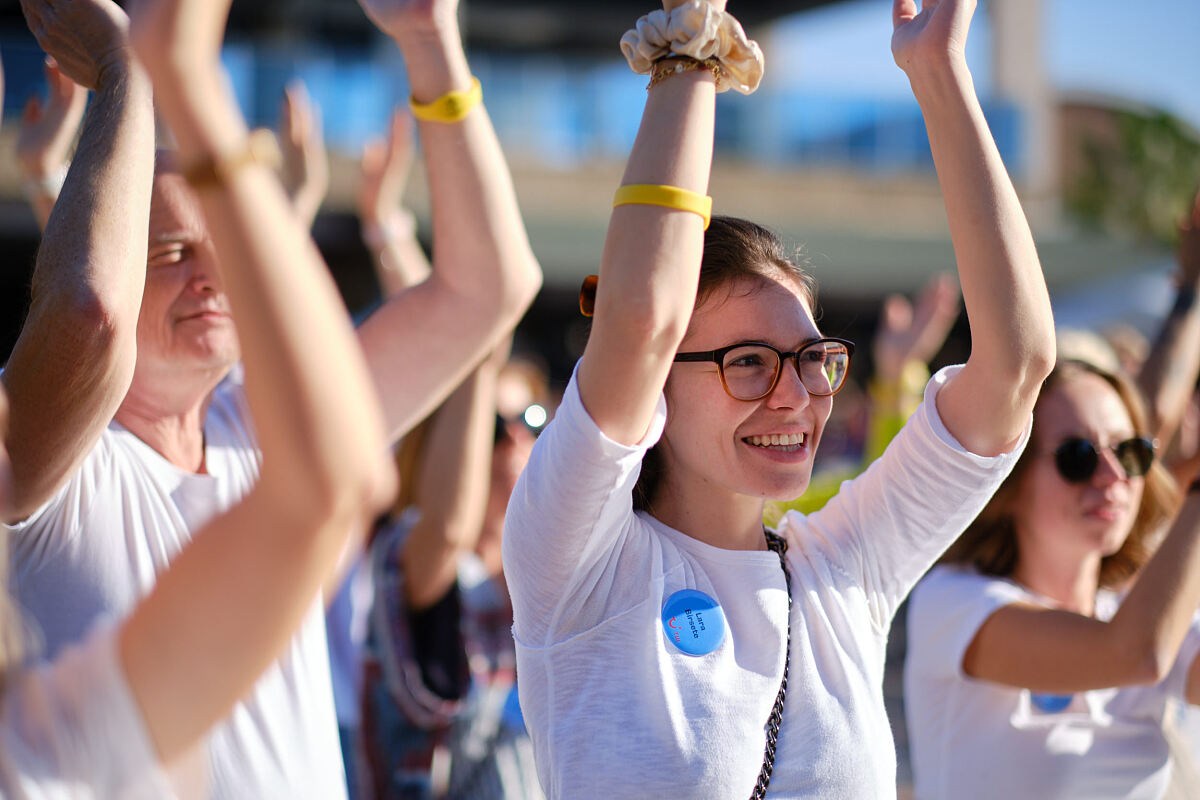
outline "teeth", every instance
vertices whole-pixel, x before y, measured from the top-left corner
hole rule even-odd
[[[747,437],[746,441],[755,446],[765,447],[766,446],[791,446],[804,444],[806,440],[806,434],[781,434],[759,435]]]

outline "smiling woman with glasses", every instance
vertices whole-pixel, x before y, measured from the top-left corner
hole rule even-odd
[[[504,569],[512,599],[521,705],[547,795],[558,798],[896,797],[896,759],[882,693],[882,669],[891,619],[914,583],[987,501],[1023,448],[1036,395],[1053,362],[1055,332],[1033,239],[975,99],[961,49],[975,4],[961,0],[895,2],[893,51],[927,117],[972,331],[971,359],[933,377],[922,404],[882,457],[814,514],[787,513],[774,530],[763,528],[764,502],[803,495],[837,392],[845,384],[854,345],[819,330],[815,285],[796,253],[754,222],[712,214],[708,190],[717,90],[754,85],[755,52],[721,0],[668,0],[622,40],[628,59],[652,73],[641,127],[615,202],[599,276],[584,283],[579,308],[594,318],[589,340],[555,417],[539,438],[510,502],[503,541]]]
[[[1031,444],[990,504],[914,593],[909,606],[905,695],[917,797],[1161,798],[1167,791],[1173,767],[1163,726],[1173,699],[1200,702],[1200,629],[1191,624],[1200,596],[1200,493],[1194,483],[1176,520],[1152,559],[1148,557],[1179,505],[1174,483],[1157,459],[1143,403],[1130,380],[1084,362],[1065,361],[1048,378],[1037,405]]]

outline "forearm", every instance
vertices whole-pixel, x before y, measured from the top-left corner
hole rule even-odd
[[[696,214],[650,205],[624,205],[614,208],[603,253],[593,329],[579,372],[580,393],[590,414],[605,434],[628,445],[640,439],[649,423],[676,350],[686,330],[695,300],[704,238],[702,218]],[[713,147],[715,88],[711,74],[692,70],[669,78],[650,90],[638,136],[621,185],[648,184],[674,186],[703,195],[707,194]]]
[[[423,445],[423,457],[417,477],[416,503],[420,516],[404,546],[405,589],[409,605],[415,609],[426,608],[443,596],[455,579],[459,555],[473,548],[482,526],[489,488],[495,409],[495,367],[485,364],[471,374],[437,411]]]
[[[1173,663],[1200,602],[1200,493],[1189,492],[1168,534],[1150,561],[1144,568],[1112,621],[1126,647],[1132,652],[1140,654],[1154,670],[1158,680],[1164,677]]]
[[[136,349],[136,328],[145,278],[150,190],[154,157],[154,126],[150,86],[140,68],[108,70],[84,125],[79,148],[45,231],[34,274],[30,310],[3,377],[13,406],[9,445],[13,461],[15,488],[11,519],[20,519],[49,497],[60,480],[89,449],[122,400],[132,378]]]
[[[474,312],[494,318],[495,342],[524,312],[540,285],[542,275],[528,242],[508,168],[484,106],[478,106],[458,123],[418,121],[431,193],[434,265],[440,281],[461,295]],[[428,103],[452,91],[464,91],[471,87],[471,75],[459,36],[457,23],[449,20],[425,30],[407,30],[396,38],[405,60],[411,91],[417,102]]]
[[[1165,445],[1175,435],[1200,374],[1200,307],[1197,303],[1197,286],[1193,283],[1179,287],[1176,301],[1158,334],[1147,358],[1137,376],[1138,385],[1146,399],[1151,416],[1151,432]]]
[[[911,70],[910,79],[926,120],[931,148],[943,194],[972,338],[972,350],[965,376],[972,382],[972,401],[991,405],[992,419],[984,431],[968,424],[963,443],[977,452],[988,454],[1011,443],[1024,425],[1040,384],[1056,359],[1052,311],[1032,234],[981,111],[965,61],[951,58],[949,65]],[[953,402],[954,391],[944,399]]]
[[[402,291],[425,281],[431,273],[431,267],[417,237],[416,219],[406,209],[398,209],[390,219],[364,218],[362,222],[364,233],[364,241],[371,253],[376,276],[385,300]]]

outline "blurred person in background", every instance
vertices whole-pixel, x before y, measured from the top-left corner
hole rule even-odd
[[[1061,797],[1068,798],[1164,797],[1171,779],[1171,757],[1164,727],[1171,697],[1200,703],[1200,630],[1192,624],[1200,596],[1200,500],[1194,483],[1180,511],[1174,482],[1155,458],[1150,422],[1136,388],[1128,379],[1084,361],[1063,361],[1049,378],[1038,401],[1031,444],[989,505],[915,591],[909,606],[905,696],[917,798]],[[1162,526],[1176,519],[1151,560]]]
[[[403,486],[393,514],[372,536],[368,552],[329,611],[354,623],[338,625],[348,632],[346,669],[356,660],[361,671],[362,726],[347,762],[353,794],[360,797],[540,798],[531,747],[520,716],[516,693],[511,604],[501,570],[500,546],[505,507],[550,406],[544,373],[531,362],[509,358],[506,344],[481,364],[440,408],[403,440],[396,454]],[[416,219],[401,200],[414,159],[413,123],[407,112],[395,112],[386,139],[369,142],[364,150],[358,203],[361,228],[385,297],[427,279],[430,268],[418,241]]]
[[[24,191],[40,227],[43,231],[66,177],[70,158],[87,103],[88,91],[64,74],[53,58],[47,57],[43,66],[49,94],[45,100],[36,95],[28,98],[19,122],[16,144],[17,166],[23,180]]]
[[[544,375],[527,361],[506,360],[507,347],[486,360],[433,415],[404,440],[397,455],[403,487],[393,517],[376,532],[368,551],[374,592],[365,651],[362,761],[358,766],[364,798],[541,798],[532,749],[520,712],[516,686],[512,607],[501,566],[501,536],[506,505],[545,417],[548,404]]]
[[[923,403],[881,458],[812,516],[789,511],[774,532],[763,528],[764,501],[803,495],[833,400],[845,377],[853,345],[817,329],[813,281],[768,231],[746,220],[712,217],[706,193],[711,165],[716,90],[732,86],[750,92],[761,77],[761,63],[723,3],[668,1],[627,34],[621,45],[632,67],[652,75],[642,123],[617,196],[595,291],[592,333],[554,420],[540,438],[510,501],[503,542],[505,574],[513,601],[521,705],[534,743],[543,790],[553,797],[895,797],[896,756],[881,692],[888,624],[913,584],[986,502],[1025,446],[1034,400],[1053,363],[1053,320],[1034,242],[977,101],[963,52],[975,2],[894,2],[892,51],[922,108],[943,193],[972,335],[970,359],[933,376]]]
[[[147,593],[114,619],[102,620],[43,664],[7,594],[8,531],[0,531],[0,795],[24,798],[206,796],[204,769],[178,772],[209,728],[229,713],[286,647],[324,582],[335,571],[349,532],[378,511],[394,492],[394,474],[382,450],[383,418],[362,354],[337,292],[315,250],[309,249],[275,178],[262,163],[246,160],[196,189],[209,223],[213,247],[230,270],[225,283],[249,373],[244,402],[265,422],[258,427],[263,465],[255,486],[236,505],[200,526]],[[217,78],[216,53],[182,46],[206,26],[218,42],[228,4],[164,0],[140,6],[137,40],[144,55],[170,53],[195,81]],[[112,6],[79,2],[74,9],[32,4],[25,8],[36,31],[78,37],[61,62],[86,81],[91,51],[115,43],[130,57],[122,35],[125,19]],[[218,91],[197,107],[200,96],[182,96],[162,110],[181,135],[178,156],[185,164],[215,163],[222,156],[198,129],[211,127],[233,137],[246,134],[232,100]],[[79,207],[92,199],[79,193],[80,175],[102,167],[93,121],[63,189],[62,202],[48,219],[44,247],[52,253],[80,233],[71,227]],[[19,464],[10,465],[5,444],[18,413],[10,415],[5,389],[13,372],[5,371],[0,389],[0,514],[11,520],[19,495]],[[185,31],[174,18],[189,6],[196,12]],[[120,526],[88,535],[124,537]],[[110,63],[107,80],[119,79],[123,67]],[[126,80],[145,80],[129,62]],[[58,12],[62,30],[43,23]],[[154,81],[169,81],[170,75],[155,69]],[[16,380],[16,394],[29,390]]]
[[[775,524],[789,508],[805,514],[821,509],[836,493],[843,482],[858,475],[880,456],[920,403],[930,376],[930,363],[946,341],[959,313],[959,293],[953,277],[938,273],[927,282],[913,304],[900,294],[889,295],[884,300],[872,345],[872,374],[859,410],[866,418],[865,433],[860,452],[851,462],[825,467],[815,464],[812,478],[803,496],[789,502],[767,504],[767,524]],[[844,389],[839,395],[838,407],[845,407]]]
[[[277,413],[250,420],[240,380],[224,380],[240,354],[216,250],[192,184],[210,184],[243,163],[273,160],[261,136],[250,136],[230,100],[218,60],[226,3],[153,4],[161,38],[143,37],[140,53],[155,76],[156,101],[167,116],[190,124],[173,128],[181,151],[211,155],[211,163],[189,164],[162,157],[155,171],[154,124],[149,84],[129,53],[126,15],[110,0],[25,0],[22,5],[34,33],[68,76],[96,92],[74,161],[49,223],[61,232],[46,238],[38,254],[30,312],[3,377],[10,401],[13,488],[7,513],[17,596],[45,634],[47,656],[82,637],[100,615],[125,615],[203,524],[252,488],[260,470],[256,430],[287,417]],[[421,124],[429,166],[437,255],[430,279],[393,298],[359,327],[358,335],[383,408],[387,440],[400,436],[439,403],[516,322],[539,287],[540,273],[526,241],[506,167],[469,71],[454,20],[419,3],[368,0],[365,10],[402,46],[415,103],[428,113]],[[339,755],[320,597],[312,596],[308,615],[281,657],[208,739],[212,797],[337,797],[345,795],[345,774]],[[311,241],[301,233],[269,254],[280,262],[316,256]],[[258,219],[257,210],[238,205],[247,225]]]

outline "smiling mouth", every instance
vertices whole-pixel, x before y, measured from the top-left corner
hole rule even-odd
[[[225,319],[229,318],[229,314],[216,310],[208,310],[195,313],[182,317],[181,321],[207,320],[214,319]]]
[[[760,435],[746,437],[742,440],[752,446],[777,452],[796,452],[803,448],[807,441],[807,434],[800,433],[798,434],[782,434]]]

